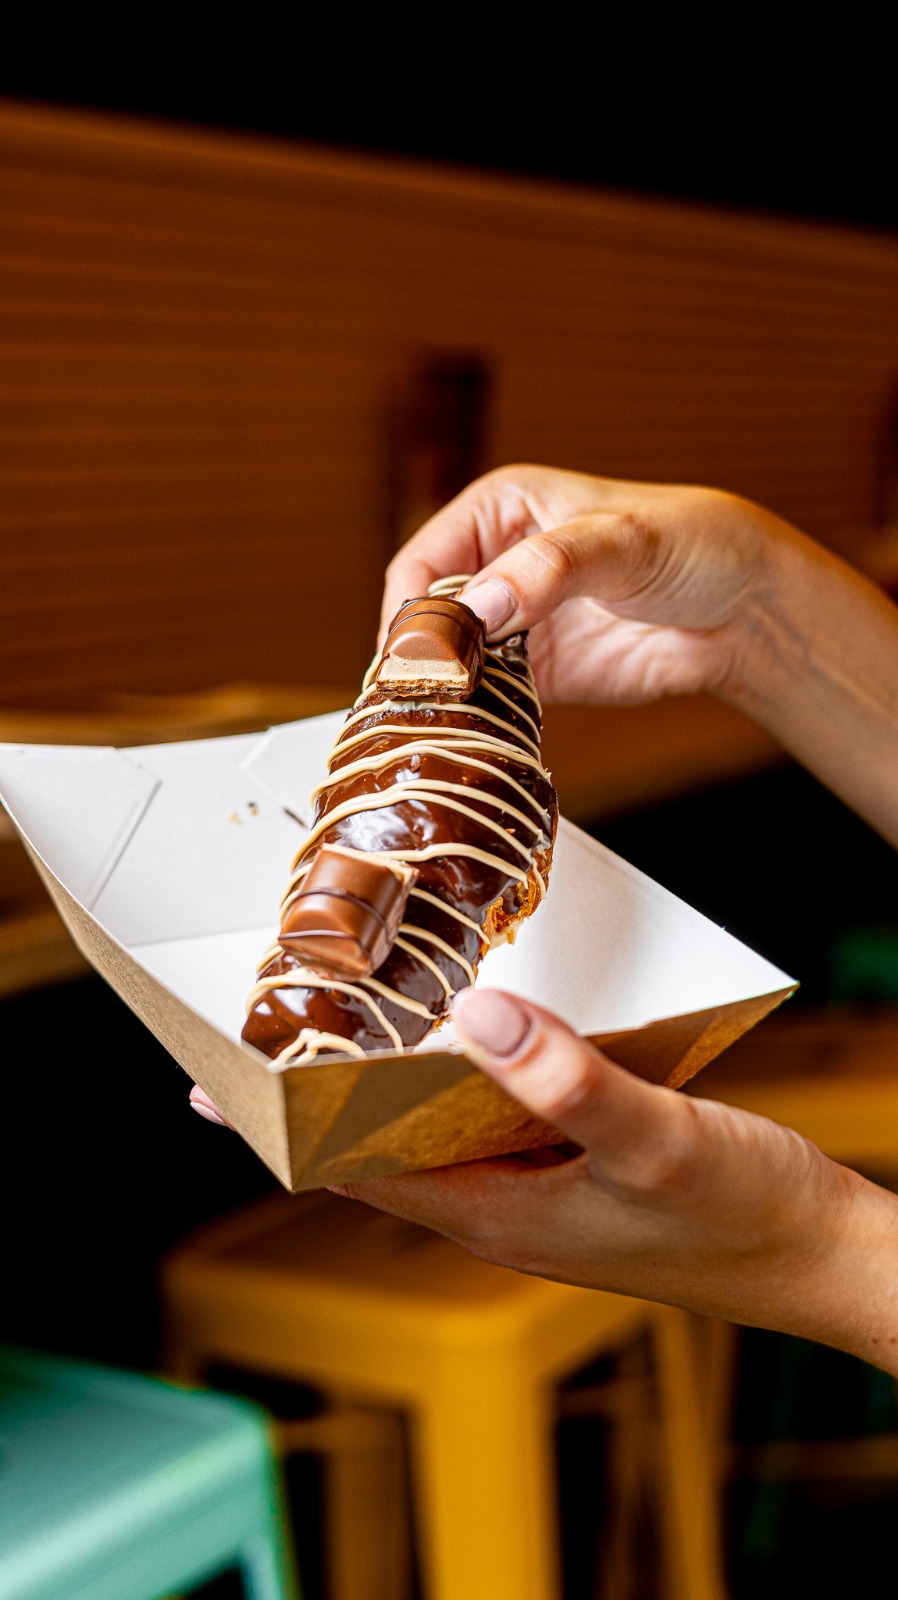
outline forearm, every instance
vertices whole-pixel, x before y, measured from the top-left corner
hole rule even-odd
[[[772,734],[797,759],[898,848],[898,608],[878,588],[849,566],[799,534],[772,544],[766,581],[746,623],[746,641],[725,695]]]

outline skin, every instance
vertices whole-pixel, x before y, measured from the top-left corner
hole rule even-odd
[[[399,552],[386,573],[382,628],[404,601],[450,573],[476,574],[461,597],[485,618],[491,638],[530,628],[531,657],[542,699],[626,704],[705,689],[749,714],[892,843],[898,846],[898,609],[863,576],[767,510],[730,494],[701,487],[628,483],[528,465],[487,474],[441,511]],[[560,1019],[511,995],[468,989],[456,998],[453,1021],[475,1064],[569,1141],[553,1150],[370,1181],[336,1191],[439,1230],[486,1259],[561,1281],[616,1291],[809,1337],[848,1351],[898,1375],[898,1198],[830,1160],[794,1131],[730,1107],[643,1083],[578,1038]],[[197,1088],[191,1098],[200,1114],[223,1120]]]
[[[493,639],[529,627],[531,656],[542,699],[627,704],[706,689],[735,705],[771,732],[791,753],[898,847],[898,611],[884,594],[858,572],[772,513],[746,500],[714,489],[624,482],[530,466],[505,468],[478,480],[421,529],[399,552],[387,570],[381,632],[406,596],[423,593],[434,578],[467,571],[478,575],[461,597],[485,617]],[[507,615],[495,626],[500,601]]]

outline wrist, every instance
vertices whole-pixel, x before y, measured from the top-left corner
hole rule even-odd
[[[847,1169],[839,1168],[845,1186],[845,1203],[840,1209],[839,1223],[816,1283],[808,1284],[807,1325],[794,1331],[842,1350],[898,1376],[898,1197]]]
[[[898,609],[884,592],[840,558],[794,530],[779,523],[779,536],[766,539],[759,571],[740,616],[728,673],[717,691],[734,706],[764,727],[797,759],[880,832],[898,845]]]
[[[720,686],[719,694],[757,721],[768,722],[778,716],[797,696],[806,694],[822,663],[825,675],[828,649],[826,617],[831,589],[848,578],[851,570],[826,550],[776,518],[759,513],[757,567],[734,627],[734,638],[728,670]]]

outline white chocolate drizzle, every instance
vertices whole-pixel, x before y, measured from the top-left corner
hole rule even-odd
[[[540,746],[526,733],[498,715],[482,708],[456,702],[445,704],[436,699],[429,699],[400,701],[384,700],[353,711],[342,726],[344,730],[360,721],[387,711],[396,711],[437,709],[444,713],[490,722],[528,745],[539,763]],[[359,736],[346,740],[341,734],[331,752],[332,757],[340,750],[356,742]],[[452,731],[452,725],[443,724],[433,731],[440,734]],[[403,724],[402,732],[421,731],[412,724]],[[378,731],[388,731],[388,725],[378,724]],[[372,737],[373,732],[367,732],[360,737]],[[516,760],[519,753],[511,746]],[[454,731],[464,734],[466,730],[462,728]]]
[[[410,895],[424,900],[436,906],[439,910],[461,922],[478,934],[483,942],[486,943],[481,925],[455,907],[430,892],[414,886],[410,891]],[[274,949],[280,949],[279,945],[275,945]]]
[[[336,755],[340,755],[351,746],[388,734],[392,736],[402,736],[411,741],[422,732],[429,738],[439,735],[450,741],[446,748],[467,750],[471,749],[502,756],[541,773],[546,773],[541,761],[522,749],[517,749],[494,735],[473,733],[467,729],[450,726],[441,726],[428,729],[410,724],[379,724],[374,728],[355,735],[331,754],[331,760]]]
[[[441,842],[419,848],[399,849],[381,852],[399,861],[408,862],[422,862],[449,856],[459,856],[477,860],[524,883],[528,880],[528,872],[510,863],[505,859],[491,854],[476,846],[457,843],[445,843]]]
[[[275,1063],[278,1068],[289,1066],[301,1066],[309,1064],[320,1054],[331,1051],[348,1054],[357,1059],[365,1059],[366,1051],[353,1040],[323,1030],[308,1027],[301,1029],[295,1040],[280,1053]]]
[[[413,848],[378,851],[380,857],[410,864],[455,856],[475,860],[522,885],[535,885],[542,900],[546,884],[533,859],[536,849],[550,847],[552,823],[549,813],[502,763],[526,767],[551,780],[540,759],[539,724],[496,685],[505,682],[541,709],[529,667],[520,678],[507,670],[504,658],[487,649],[482,687],[517,718],[529,725],[534,737],[507,717],[479,706],[444,701],[436,697],[396,700],[375,697],[374,679],[380,657],[376,655],[365,675],[360,696],[342,726],[328,757],[328,776],[312,790],[312,801],[365,773],[374,773],[419,756],[432,755],[498,781],[537,814],[536,818],[480,786],[409,775],[379,790],[345,799],[320,815],[294,858],[290,878],[280,908],[282,918],[312,866],[307,854],[334,825],[358,813],[419,801],[464,815],[488,832],[495,833],[527,866],[473,844],[446,841]],[[436,1024],[448,1007],[438,1013],[371,976],[354,983],[319,977],[304,967],[259,978],[246,1003],[249,1012],[270,992],[285,988],[328,989],[357,998],[374,1015],[394,1049],[404,1048],[398,1030],[387,1020],[377,996]],[[430,930],[404,921],[393,943],[437,978],[447,1003],[456,991],[436,961],[413,941],[422,941],[456,964],[470,984],[476,980],[475,964]],[[349,1039],[307,1027],[275,1058],[274,1067],[305,1064],[326,1049],[362,1058],[366,1052]],[[433,905],[478,934],[482,954],[491,942],[482,925],[436,894],[412,886],[410,895]],[[407,713],[435,711],[463,721],[436,724],[380,721],[354,732],[362,722],[394,712]],[[523,843],[509,827],[454,797],[459,796],[509,817],[528,831],[529,843]],[[385,737],[406,741],[374,754],[361,754],[338,766],[334,764],[358,747]],[[431,584],[429,595],[452,596],[469,580],[463,574]],[[264,953],[259,973],[281,956],[283,948],[276,942]],[[491,723],[491,732],[464,726],[467,720]]]
[[[459,755],[457,747],[449,749],[432,739],[420,739],[369,757],[361,757],[343,767],[337,768],[334,773],[315,787],[310,796],[312,802],[327,789],[335,787],[364,771],[373,772],[397,763],[407,761],[409,757],[423,753],[438,755],[441,760],[455,763],[467,769],[476,768],[497,777],[510,787],[536,810],[543,822],[547,837],[550,829],[550,819],[548,813],[524,787],[508,773],[476,758]],[[479,791],[478,798],[491,799],[513,815],[521,815],[510,807]],[[468,794],[474,792],[471,785],[452,785],[452,790],[459,789]],[[466,740],[463,744],[466,748],[477,741]]]
[[[372,976],[361,981],[367,987],[381,994],[392,1001],[399,1008],[411,1012],[428,1019],[432,1022],[436,1020],[432,1011],[424,1003],[401,993]]]
[[[510,707],[532,727],[535,734],[539,737],[539,728],[535,720],[520,708],[514,706],[513,702],[485,677],[481,684],[487,691],[506,705]]]
[[[541,713],[542,709],[541,702],[533,682],[519,679],[505,670],[503,665],[498,664],[504,659],[492,652],[488,651],[489,663],[485,666],[484,675],[488,677],[493,677],[503,680],[519,690],[535,704],[537,710]]]
[[[247,1010],[251,1011],[261,998],[270,990],[295,987],[328,989],[356,997],[371,1010],[397,1050],[403,1048],[401,1037],[371,996],[362,986],[335,979],[319,977],[303,967],[289,972],[260,979],[251,992],[247,1001]],[[391,997],[394,991],[388,991]]]
[[[440,950],[444,955],[463,970],[468,978],[470,984],[474,984],[476,977],[474,968],[463,955],[431,931],[410,923],[401,923],[398,932],[424,940]]]
[[[444,991],[447,998],[451,1000],[455,990],[437,964],[425,952],[421,951],[404,939],[397,933],[393,943],[411,955],[434,974]]]
[[[523,845],[499,823],[441,792],[443,787],[457,789],[473,798],[487,800],[500,805],[494,798],[458,785],[442,785],[439,780],[418,780],[414,782],[398,783],[385,790],[363,797],[354,797],[336,806],[320,818],[311,831],[303,848],[305,850],[338,821],[365,811],[382,809],[416,800],[423,800],[463,814],[477,821],[479,825],[504,837],[529,862],[532,849]],[[515,812],[527,826],[539,832],[535,823]],[[388,851],[381,853],[393,859],[399,859]]]
[[[442,597],[447,598],[452,598],[471,580],[472,574],[456,574],[437,579],[428,586],[428,596],[432,598]]]

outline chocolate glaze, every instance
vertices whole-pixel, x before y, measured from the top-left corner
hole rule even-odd
[[[420,875],[409,895],[396,941],[373,976],[342,988],[322,978],[310,985],[300,959],[276,944],[263,961],[242,1037],[273,1059],[305,1061],[319,1052],[334,1053],[345,1039],[347,1053],[414,1046],[446,1016],[453,994],[470,983],[489,944],[501,941],[540,899],[548,874],[557,819],[557,798],[539,758],[540,712],[527,657],[526,635],[516,635],[487,651],[483,680],[464,706],[433,693],[424,700],[392,700],[372,681],[374,666],[331,754],[328,778],[317,795],[312,835],[299,852],[283,906],[286,925],[310,864],[323,844],[336,844],[354,851],[400,852]],[[328,1043],[314,1039],[318,1032],[333,1037]],[[396,792],[400,785],[410,790],[409,799]],[[312,1029],[310,1045],[299,1037]]]

